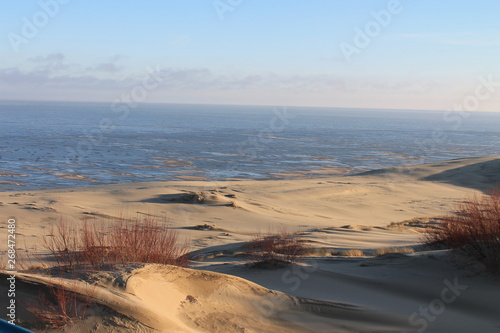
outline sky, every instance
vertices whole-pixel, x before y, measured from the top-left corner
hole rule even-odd
[[[500,111],[500,0],[186,0],[55,0],[23,1],[0,0],[0,100],[36,100],[161,103],[231,104],[362,108]]]

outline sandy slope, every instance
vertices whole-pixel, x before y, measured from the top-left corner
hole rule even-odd
[[[194,256],[214,259],[193,263],[195,270],[149,265],[129,273],[125,286],[121,289],[112,284],[104,285],[97,297],[109,312],[95,327],[121,327],[122,331],[147,331],[152,329],[167,332],[387,332],[416,331],[426,325],[426,332],[488,332],[500,332],[500,321],[497,317],[500,292],[499,283],[475,266],[457,267],[446,254],[422,252],[418,246],[419,240],[418,228],[387,228],[388,224],[414,218],[436,217],[449,213],[457,202],[467,196],[480,193],[493,184],[500,182],[500,157],[483,157],[375,171],[347,177],[270,181],[199,182],[195,181],[142,183],[55,190],[0,193],[0,215],[6,218],[12,216],[17,220],[18,248],[28,248],[29,253],[42,252],[40,237],[48,232],[50,225],[61,217],[79,227],[84,219],[104,219],[111,216],[145,214],[165,218],[182,236],[189,238]],[[239,258],[232,255],[257,232],[265,232],[278,226],[285,226],[300,233],[310,246],[327,250],[319,257],[310,257],[301,264],[284,269],[264,271],[247,268]],[[456,280],[469,287],[437,316],[423,317],[418,311],[440,297],[446,281]],[[415,254],[372,257],[376,249],[391,246],[415,247]],[[341,258],[330,255],[331,251],[361,249],[368,256],[359,258]],[[192,227],[202,224],[216,225],[214,230],[197,230]],[[39,276],[26,277],[43,284],[51,282]],[[5,244],[6,233],[1,233],[0,242]],[[282,291],[287,294],[272,292],[265,288]],[[24,267],[34,264],[24,260]],[[98,315],[87,321],[94,323]],[[212,271],[234,276],[205,272]]]
[[[101,306],[105,306],[127,316],[130,322],[139,322],[154,330],[165,332],[303,332],[333,331],[342,332],[364,331],[370,328],[394,326],[390,331],[397,331],[398,326],[403,329],[406,324],[403,317],[382,312],[360,306],[332,301],[319,301],[315,299],[296,297],[270,290],[243,279],[229,275],[175,267],[151,264],[133,270],[127,277],[125,288],[118,288],[111,283],[105,287],[91,287],[82,282],[60,278],[51,278],[30,274],[18,274],[18,284],[28,283],[33,294],[38,286],[53,285],[84,294],[90,294]],[[89,321],[73,325],[73,331],[90,329]],[[95,306],[91,314],[96,315],[101,311]],[[131,331],[134,325],[130,325]]]

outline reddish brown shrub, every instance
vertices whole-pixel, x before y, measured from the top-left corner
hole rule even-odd
[[[86,317],[88,308],[90,304],[89,300],[80,299],[76,294],[61,287],[51,286],[48,292],[40,292],[39,298],[39,302],[29,304],[26,309],[32,313],[42,322],[49,327],[61,329],[66,325],[74,323]]]
[[[274,234],[270,232],[266,235],[258,235],[246,246],[246,257],[250,260],[252,265],[258,267],[264,267],[281,266],[296,262],[304,256],[305,252],[305,245],[299,240],[295,234],[283,230]]]
[[[62,220],[53,228],[52,234],[44,239],[44,245],[54,257],[58,264],[63,264],[73,267],[76,263],[89,264],[95,268],[100,268],[104,265],[133,262],[148,263],[170,264],[185,267],[189,264],[187,255],[189,244],[180,242],[176,231],[167,227],[154,218],[136,218],[132,220],[120,219],[113,221],[84,221],[82,231],[71,228]]]
[[[64,220],[60,219],[56,224],[51,226],[49,234],[43,237],[42,244],[52,255],[52,256],[58,265],[67,265],[72,268],[79,260],[78,250],[81,246],[79,235],[77,230],[71,226]]]
[[[446,217],[438,228],[429,229],[424,236],[424,243],[440,243],[453,249],[471,256],[482,262],[491,270],[496,271],[500,271],[500,187],[489,192],[489,194],[479,197],[474,197],[459,205],[454,215]]]

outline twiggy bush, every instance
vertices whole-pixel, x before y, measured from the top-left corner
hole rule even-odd
[[[48,292],[40,292],[38,303],[31,302],[26,309],[33,314],[43,323],[49,327],[60,329],[69,324],[71,324],[83,319],[87,316],[87,310],[90,305],[89,300],[79,299],[76,294],[61,287],[51,286]]]
[[[51,235],[44,238],[44,245],[53,256],[59,265],[66,265],[72,268],[76,263],[89,264],[95,268],[100,268],[106,265],[132,262],[169,264],[186,267],[189,260],[187,256],[189,244],[180,242],[176,231],[167,228],[155,218],[137,218],[132,220],[120,219],[112,222],[106,221],[84,221],[82,230],[70,227],[62,219],[53,229]]]
[[[497,188],[486,195],[479,197],[474,197],[458,206],[455,214],[445,218],[439,227],[430,229],[425,233],[423,241],[426,243],[439,243],[449,247],[455,251],[464,253],[473,257],[485,264],[487,268],[493,271],[500,271],[500,188]]]
[[[77,229],[71,226],[64,220],[60,219],[56,224],[51,226],[49,234],[43,237],[42,244],[52,255],[52,256],[58,265],[68,265],[71,269],[79,260],[79,256],[78,251],[81,246],[80,238]]]
[[[246,251],[246,255],[249,259],[252,265],[257,267],[280,266],[296,262],[304,256],[305,252],[305,245],[299,240],[295,234],[283,230],[277,233],[269,233],[266,235],[257,235],[247,246]]]

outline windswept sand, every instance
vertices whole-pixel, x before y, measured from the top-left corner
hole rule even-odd
[[[190,269],[156,265],[140,265],[118,268],[112,272],[102,271],[82,276],[80,282],[50,277],[47,270],[18,274],[20,294],[24,298],[34,297],[47,285],[56,285],[89,295],[89,288],[83,281],[94,283],[91,294],[95,301],[89,318],[72,328],[74,332],[240,332],[419,332],[500,332],[500,285],[498,279],[486,273],[483,268],[462,258],[451,258],[446,250],[430,251],[420,247],[420,232],[426,225],[453,211],[455,205],[468,196],[483,193],[487,188],[500,183],[500,156],[454,160],[438,163],[373,171],[353,176],[267,181],[233,181],[223,182],[187,181],[140,183],[53,190],[0,193],[0,217],[16,217],[19,255],[43,253],[40,241],[53,223],[62,218],[79,227],[84,219],[104,220],[111,217],[145,215],[166,219],[168,225],[178,230],[180,237],[190,240],[193,261]],[[301,262],[286,268],[270,270],[250,269],[239,255],[243,245],[257,233],[282,228],[297,232],[311,248],[310,255]],[[388,247],[409,248],[415,253],[375,256],[375,250]],[[362,250],[362,257],[342,257],[337,254],[346,250]],[[0,243],[6,244],[6,224],[1,227]],[[25,258],[22,268],[39,265]],[[19,316],[30,323],[29,313],[21,312]],[[5,278],[2,278],[1,293],[5,294]]]

